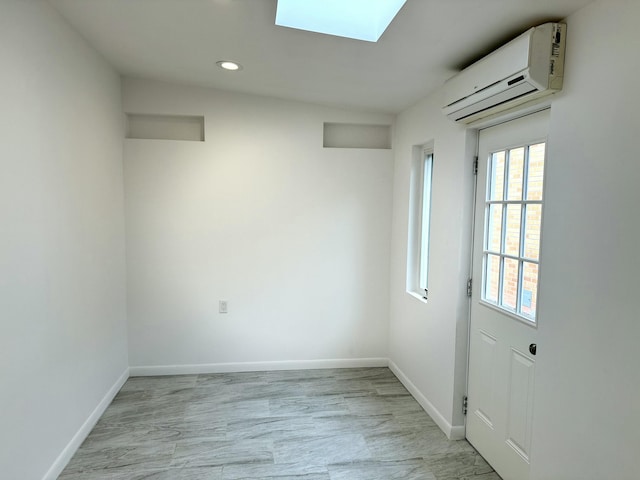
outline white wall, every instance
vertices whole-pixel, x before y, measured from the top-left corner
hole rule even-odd
[[[640,372],[637,354],[640,331],[636,288],[640,263],[640,225],[638,211],[640,203],[640,163],[638,159],[638,134],[640,130],[640,96],[636,90],[640,73],[640,33],[638,26],[640,3],[635,0],[601,0],[568,17],[566,81],[563,95],[554,102],[551,117],[547,178],[544,235],[541,254],[541,280],[532,475],[533,479],[638,479],[640,445]]]
[[[569,17],[565,90],[555,98],[551,113],[543,242],[541,254],[541,281],[532,460],[532,478],[541,480],[613,478],[623,480],[638,478],[637,453],[640,449],[640,377],[636,352],[640,329],[634,296],[640,264],[640,225],[638,218],[640,167],[637,157],[640,122],[640,99],[636,86],[640,68],[639,2],[632,0],[600,0]],[[464,365],[460,351],[466,350],[465,317],[467,301],[461,290],[466,264],[469,202],[464,192],[469,190],[467,159],[472,138],[442,116],[437,92],[397,117],[391,280],[390,357],[444,429],[463,424],[457,413],[460,384],[464,390]],[[435,144],[435,156],[430,299],[426,306],[404,292],[405,285],[410,147],[432,139]]]
[[[0,16],[0,89],[2,96],[0,114],[0,350],[0,477],[8,479],[41,479],[127,368],[122,167],[122,121],[119,78],[46,3],[2,0]]]
[[[223,92],[126,80],[124,104],[127,112],[206,115],[206,143],[125,140],[131,364],[135,366],[204,365],[244,362],[283,362],[390,357],[396,370],[448,434],[459,435],[463,420],[458,408],[464,390],[467,305],[464,283],[467,273],[473,135],[442,117],[438,91],[398,117],[392,167],[390,151],[322,149],[322,122],[391,123],[393,118]],[[116,74],[44,3],[3,0],[0,22],[1,157],[0,194],[0,359],[0,468],[3,478],[41,479],[127,368],[122,198],[120,86]],[[532,479],[629,479],[637,477],[640,381],[635,353],[640,332],[633,296],[639,264],[640,227],[637,220],[639,166],[636,157],[640,104],[634,80],[640,72],[639,2],[632,0],[601,0],[569,17],[566,86],[552,107],[548,168],[540,301]],[[405,292],[409,178],[412,146],[434,141],[435,155],[429,304],[422,303]],[[218,299],[229,300],[230,314],[217,314]],[[393,229],[390,224],[393,183]]]
[[[167,366],[181,366],[174,371],[203,371],[230,368],[285,367],[311,365],[353,365],[355,360],[387,357],[389,262],[392,173],[392,150],[348,149],[322,149],[323,122],[392,124],[393,117],[345,111],[260,97],[128,79],[124,83],[124,109],[131,113],[205,115],[205,142],[130,139],[125,141],[125,158],[130,358],[134,373],[167,373]],[[228,300],[229,314],[218,314],[218,300]],[[344,359],[348,362],[326,363],[312,361]]]
[[[472,160],[475,148],[475,134],[456,125],[441,114],[440,91],[400,114],[397,119],[394,139],[395,165],[391,266],[390,348],[389,355],[393,369],[445,432],[456,439],[463,436],[462,398],[465,392],[468,303],[466,295],[466,280],[468,275],[473,173]],[[429,142],[434,141],[434,153],[429,281],[429,302],[425,303],[406,292],[406,279],[409,211],[409,189],[413,146]]]

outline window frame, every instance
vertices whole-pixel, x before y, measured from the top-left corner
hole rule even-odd
[[[480,300],[484,304],[501,312],[512,316],[531,325],[537,325],[537,321],[540,275],[540,254],[543,223],[544,187],[540,192],[540,199],[533,200],[528,198],[530,155],[530,148],[537,145],[544,144],[544,150],[542,174],[544,180],[547,165],[548,151],[548,144],[546,138],[522,144],[506,147],[490,152],[487,158],[487,175],[485,189],[484,214],[484,231],[482,251],[482,280]],[[522,183],[520,200],[509,200],[509,173],[511,152],[520,148],[524,148]],[[533,205],[540,206],[537,259],[526,256],[527,216],[527,208]],[[535,265],[537,269],[536,289],[535,293],[536,307],[532,315],[522,311],[524,276],[525,263]],[[507,207],[513,205],[520,206],[520,222],[517,255],[506,253],[507,221]],[[507,259],[518,262],[516,297],[516,304],[514,309],[504,303],[504,279],[505,263]],[[494,168],[493,161],[494,155],[504,152],[504,169],[502,183],[502,199],[491,199],[494,176]],[[495,205],[501,205],[501,215],[500,242],[498,251],[492,250],[490,244],[490,229],[489,225],[492,220],[491,209]],[[487,282],[488,274],[488,256],[498,257],[499,261],[499,269],[496,302],[488,298],[487,292],[491,285]]]
[[[418,258],[419,264],[418,268],[419,280],[418,286],[420,290],[425,292],[425,297],[428,298],[429,278],[430,241],[432,197],[433,161],[434,157],[432,149],[423,151],[423,158],[421,163],[422,171],[421,179],[422,181],[420,211],[421,224],[420,225],[419,251]]]
[[[413,159],[411,173],[408,244],[407,273],[407,284],[406,289],[408,293],[424,302],[428,302],[429,294],[429,271],[430,257],[432,204],[434,153],[433,143],[414,146]]]

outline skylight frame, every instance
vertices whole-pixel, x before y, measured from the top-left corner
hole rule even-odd
[[[372,42],[377,42],[405,3],[407,0],[278,0],[275,25],[296,29]]]

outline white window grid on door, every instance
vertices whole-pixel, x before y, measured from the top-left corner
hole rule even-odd
[[[513,314],[531,323],[536,323],[539,262],[539,251],[541,227],[541,216],[543,201],[541,184],[535,199],[529,198],[529,183],[530,151],[533,146],[543,147],[542,175],[546,158],[546,142],[537,142],[495,151],[488,156],[487,178],[485,204],[485,225],[484,232],[482,301]],[[510,199],[511,160],[513,152],[523,149],[521,190],[520,199]],[[517,262],[517,280],[515,288],[515,301],[510,304],[505,301],[505,264]],[[509,232],[509,210],[519,212],[519,226],[517,248],[517,253],[507,251],[507,236]],[[524,292],[523,287],[525,283],[524,274],[525,266],[529,266],[535,273],[535,291],[528,291],[529,306],[523,308]],[[495,217],[491,211],[498,207],[500,211],[499,241],[497,250],[495,239],[490,237],[492,231],[495,232],[492,223]],[[538,236],[535,245],[535,255],[527,255],[527,231]],[[529,216],[528,212],[536,208],[539,213],[537,229],[530,230],[527,224]],[[497,155],[503,155],[502,185],[495,185],[496,177]],[[496,279],[490,278],[494,272],[490,272],[490,257],[498,260],[499,266]],[[494,198],[495,188],[501,186],[502,198]],[[494,292],[489,294],[494,280],[497,280],[497,285],[493,285]],[[543,175],[538,180],[542,183]]]

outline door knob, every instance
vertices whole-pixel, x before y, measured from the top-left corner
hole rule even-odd
[[[529,345],[529,350],[532,355],[536,355],[537,347],[537,345],[533,343]]]

